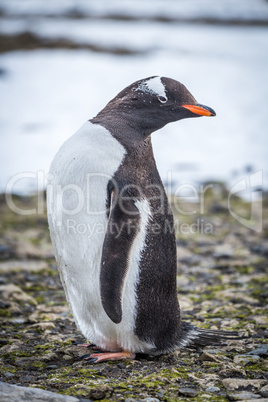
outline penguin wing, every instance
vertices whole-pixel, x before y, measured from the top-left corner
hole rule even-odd
[[[135,198],[127,197],[115,200],[114,192],[111,193],[110,212],[102,252],[100,276],[100,288],[102,305],[109,318],[115,323],[120,323],[122,319],[122,303],[121,303],[124,280],[128,269],[129,255],[131,247],[136,236],[139,231],[140,219],[139,211],[135,204]]]

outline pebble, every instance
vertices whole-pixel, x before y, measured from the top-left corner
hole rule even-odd
[[[13,324],[24,324],[29,320],[25,317],[18,317],[14,318],[8,321],[11,322]]]
[[[220,389],[221,388],[212,386],[207,388],[206,387],[205,391],[211,393],[215,393],[220,391]]]
[[[247,354],[243,355],[236,355],[234,358],[234,363],[237,364],[241,364],[245,365],[249,363],[253,363],[253,364],[259,361],[260,359],[261,358],[257,355],[254,355],[250,356]]]
[[[194,397],[198,395],[198,391],[195,389],[186,387],[183,387],[179,388],[179,394],[180,394],[190,397]]]
[[[0,279],[0,285],[3,285],[7,283],[6,279],[5,278],[1,276]]]
[[[231,258],[233,255],[233,250],[231,245],[227,244],[222,244],[224,245],[219,245],[215,247],[214,254],[213,254],[215,258]]]
[[[68,360],[72,360],[73,358],[69,355],[65,354],[65,356],[64,354],[62,358],[67,361]]]
[[[14,377],[14,374],[8,371],[4,372],[3,374],[6,378],[10,378]]]
[[[252,316],[252,319],[257,323],[255,324],[262,325],[268,325],[268,317],[265,315],[255,315],[257,316]]]
[[[222,362],[221,361],[218,357],[213,355],[213,354],[206,352],[204,352],[200,357],[200,359],[198,360],[203,361],[218,362]]]
[[[149,398],[141,399],[129,398],[125,399],[125,402],[160,402],[160,400],[156,398],[147,397]],[[81,401],[82,400],[78,401],[81,402]]]
[[[228,394],[228,398],[232,401],[250,400],[255,399],[259,399],[260,397],[260,395],[249,392],[240,392],[242,393],[232,394]]]
[[[149,397],[142,400],[144,402],[159,402],[159,399],[155,398],[154,398]]]

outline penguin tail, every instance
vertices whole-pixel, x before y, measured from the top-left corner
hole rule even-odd
[[[182,321],[182,329],[181,336],[179,342],[179,347],[193,347],[193,348],[209,346],[214,345],[219,345],[229,340],[238,340],[245,339],[245,337],[239,337],[238,332],[234,331],[226,331],[216,330],[202,329],[198,328],[187,322]]]

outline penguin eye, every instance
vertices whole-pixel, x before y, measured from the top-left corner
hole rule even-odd
[[[168,99],[166,98],[168,97],[162,96],[158,96],[158,100],[162,103],[166,103]]]

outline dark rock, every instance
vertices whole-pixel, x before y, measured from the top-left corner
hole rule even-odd
[[[195,389],[186,387],[183,387],[179,388],[179,394],[181,394],[188,397],[194,397],[198,395],[198,391]]]
[[[259,390],[261,391],[259,391],[261,396],[265,398],[268,398],[268,385],[266,385]]]
[[[228,213],[229,211],[229,209],[225,206],[221,204],[217,203],[215,203],[210,206],[209,211],[211,213]]]
[[[253,351],[248,352],[247,355],[265,356],[268,356],[268,344],[260,344],[262,345],[258,345],[258,348],[253,350]]]
[[[0,309],[4,309],[10,307],[11,304],[10,303],[6,301],[0,300]]]
[[[10,246],[2,244],[0,244],[0,259],[3,260],[11,258],[14,254],[12,248]]]
[[[0,279],[0,285],[3,285],[7,283],[6,279],[5,278],[1,276]]]

